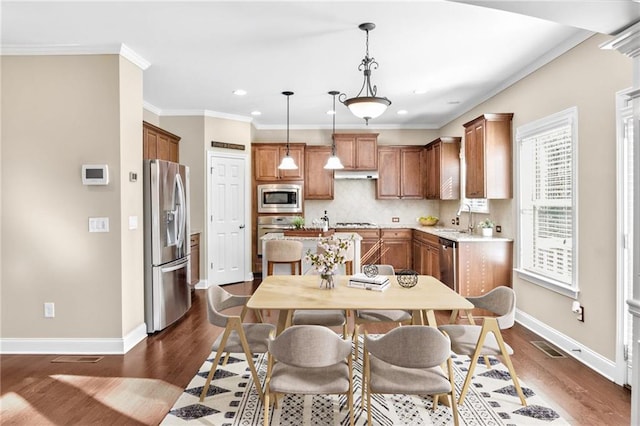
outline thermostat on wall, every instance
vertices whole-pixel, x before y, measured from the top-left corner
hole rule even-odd
[[[82,181],[83,185],[107,185],[109,182],[108,165],[104,164],[105,165],[82,165]]]

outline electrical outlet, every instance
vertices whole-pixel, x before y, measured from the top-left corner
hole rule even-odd
[[[456,220],[455,219],[451,219],[451,224],[454,225],[455,225]]]
[[[579,307],[579,312],[577,313],[577,317],[578,321],[583,322],[584,322],[584,307],[582,306]]]
[[[459,217],[456,217],[455,221],[455,225],[459,225],[460,224],[460,220]]]
[[[394,223],[398,223],[399,221],[399,217],[392,217],[392,222]]]
[[[500,225],[496,225],[495,229],[497,233],[501,233],[501,227]]]
[[[55,307],[54,303],[50,302],[46,303],[44,303],[44,317],[47,318],[54,318],[55,316]]]

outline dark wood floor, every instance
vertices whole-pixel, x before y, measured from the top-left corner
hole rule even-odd
[[[179,323],[146,339],[124,356],[106,356],[97,363],[52,363],[53,355],[5,355],[0,358],[1,378],[0,386],[2,396],[0,422],[4,425],[84,425],[88,424],[131,425],[152,425],[160,422],[209,354],[212,342],[222,330],[207,323],[204,290],[195,290],[193,308]],[[505,331],[504,336],[514,349],[513,363],[521,379],[538,391],[545,400],[551,403],[571,425],[630,425],[630,391],[618,386],[569,357],[558,359],[550,358],[530,343],[541,338],[517,324],[510,330]],[[229,291],[238,294],[251,294],[256,283],[247,282],[224,287]],[[367,326],[371,333],[387,331],[383,326]],[[446,322],[449,317],[439,316],[439,322]],[[275,313],[267,321],[276,322]]]

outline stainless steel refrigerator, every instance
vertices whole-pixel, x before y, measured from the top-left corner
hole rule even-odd
[[[189,168],[176,163],[156,159],[144,161],[144,201],[145,265],[145,320],[149,334],[163,329],[181,318],[191,308],[191,293],[189,283],[190,271]]]

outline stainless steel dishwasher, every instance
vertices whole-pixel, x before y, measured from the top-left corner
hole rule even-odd
[[[439,238],[440,249],[439,252],[440,274],[440,280],[453,290],[457,292],[457,275],[456,271],[457,259],[457,242],[443,238]]]

